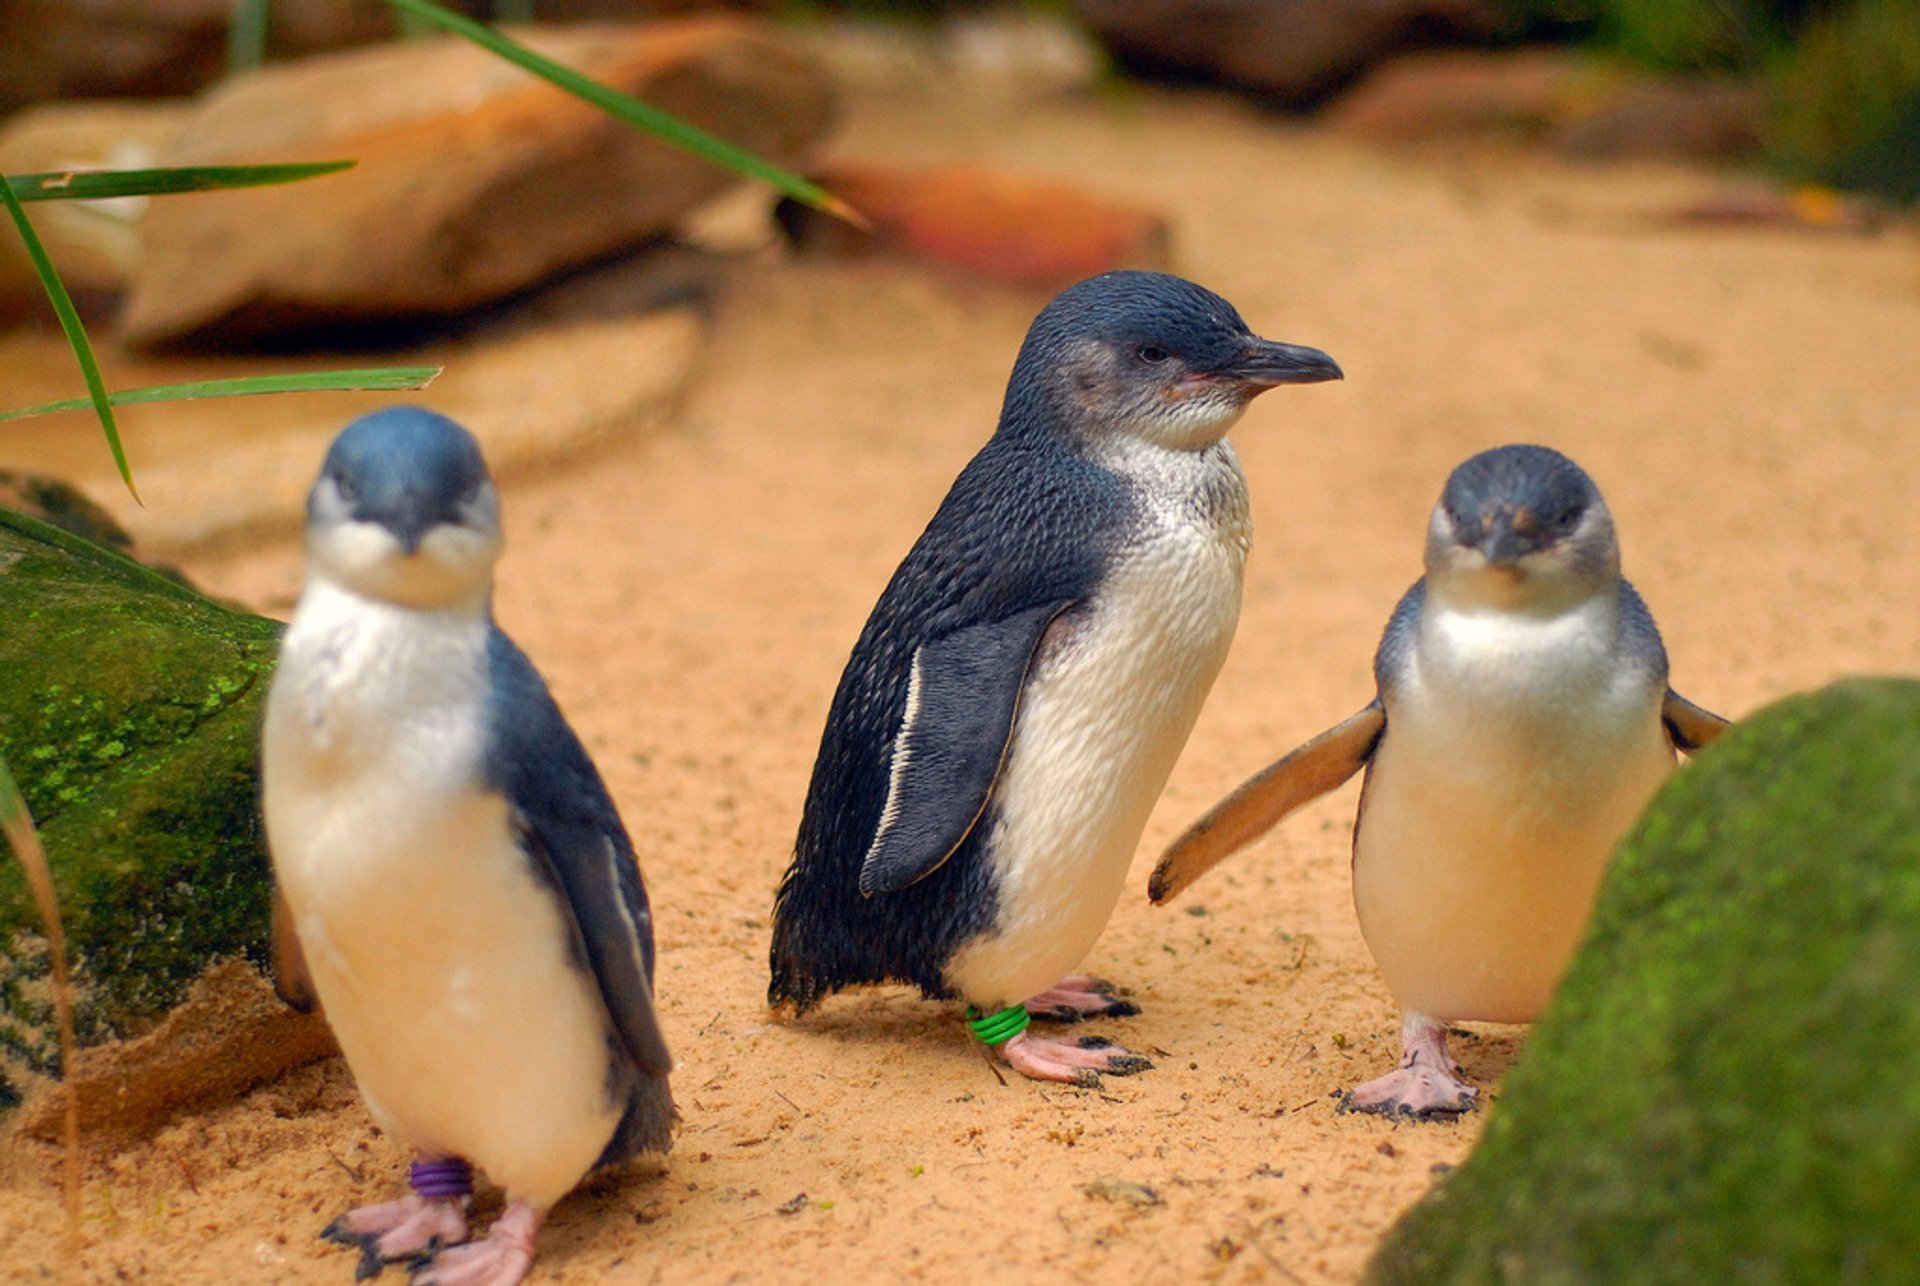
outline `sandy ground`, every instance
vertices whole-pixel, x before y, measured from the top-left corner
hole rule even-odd
[[[1262,397],[1235,433],[1259,522],[1237,644],[1147,832],[1127,893],[1086,967],[1132,988],[1145,1013],[1099,1029],[1154,1057],[1156,1070],[1091,1093],[999,1076],[944,1007],[892,988],[840,996],[804,1022],[771,1021],[763,1005],[769,912],[833,683],[871,602],[960,467],[991,429],[1011,356],[1041,299],[887,264],[752,264],[720,300],[702,377],[677,423],[510,488],[497,614],[540,664],[603,769],[638,845],[657,910],[661,994],[684,1121],[668,1165],[595,1181],[556,1211],[537,1270],[548,1281],[1354,1280],[1383,1229],[1471,1146],[1486,1116],[1435,1126],[1335,1115],[1332,1095],[1396,1057],[1395,1014],[1353,921],[1345,863],[1354,787],[1312,807],[1162,911],[1143,898],[1153,854],[1245,774],[1366,702],[1376,634],[1417,567],[1426,515],[1449,468],[1481,447],[1527,439],[1564,448],[1597,477],[1622,527],[1627,569],[1660,617],[1681,691],[1728,716],[1846,673],[1920,670],[1920,247],[1909,229],[1868,237],[1667,227],[1657,215],[1716,180],[1670,169],[1571,170],[1508,155],[1386,157],[1217,99],[1140,94],[1120,103],[967,108],[877,104],[856,112],[841,146],[846,156],[967,157],[1053,171],[1173,213],[1181,270],[1228,295],[1260,333],[1325,347],[1349,380]],[[311,1065],[90,1167],[85,1276],[104,1280],[346,1282],[353,1260],[313,1236],[339,1210],[395,1191],[401,1155],[373,1130],[336,1060]],[[0,1192],[0,1264],[9,1278],[40,1280],[59,1259],[49,1152],[37,1151]],[[300,586],[300,554],[289,544],[194,558],[188,569],[212,589],[284,615]],[[1522,1031],[1489,1028],[1457,1046],[1473,1079],[1492,1087],[1524,1047]]]

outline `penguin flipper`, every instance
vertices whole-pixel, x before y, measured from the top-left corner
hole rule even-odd
[[[497,628],[490,637],[489,660],[495,704],[484,771],[485,783],[504,797],[515,836],[531,862],[559,896],[562,909],[574,927],[584,962],[595,978],[618,1041],[643,1074],[665,1078],[672,1064],[657,1018],[652,991],[654,944],[649,904],[636,855],[606,786],[530,660]]]
[[[659,1026],[651,986],[652,929],[649,908],[639,882],[637,862],[629,846],[596,827],[549,817],[530,817],[517,811],[514,818],[521,844],[561,894],[620,1041],[643,1073],[665,1077],[673,1064]]]
[[[933,873],[960,847],[986,808],[1010,744],[1022,691],[1048,626],[1072,604],[1068,599],[1043,604],[1001,619],[971,624],[927,640],[913,654],[904,714],[890,754],[888,791],[876,832],[861,866],[858,886],[863,896],[900,891]]]
[[[1669,737],[1676,749],[1691,754],[1716,739],[1730,724],[1729,720],[1714,714],[1695,704],[1669,688],[1666,694],[1662,710],[1662,720]]]
[[[1378,696],[1366,708],[1305,743],[1248,780],[1187,829],[1165,852],[1149,880],[1148,893],[1153,904],[1165,904],[1223,859],[1258,838],[1293,810],[1345,783],[1368,763],[1386,729],[1386,711]]]
[[[272,982],[276,995],[291,1008],[302,1014],[314,1012],[318,1001],[307,966],[303,949],[296,932],[291,911],[278,887],[274,889],[271,926],[273,973]]]

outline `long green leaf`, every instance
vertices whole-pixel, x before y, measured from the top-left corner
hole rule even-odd
[[[68,1254],[76,1258],[81,1248],[81,1196],[77,1089],[71,983],[67,969],[64,933],[49,865],[29,811],[4,761],[0,759],[0,826],[22,867],[45,924],[52,966],[53,992],[61,1052],[61,1074],[65,1084],[64,1113],[66,1232]]]
[[[69,344],[79,364],[89,392],[90,400],[98,416],[120,475],[137,503],[139,498],[92,346],[70,296],[6,178],[0,175],[0,199],[4,201],[58,317]]]
[[[357,164],[353,159],[310,163],[234,166],[181,167],[138,170],[98,171],[75,170],[7,176],[18,201],[85,200],[135,196],[174,194],[280,184],[343,171]]]
[[[761,181],[802,202],[864,227],[866,222],[852,208],[820,186],[776,166],[662,110],[613,89],[541,55],[482,24],[425,0],[386,0],[391,7],[435,24],[480,46],[596,106],[619,119],[713,163]]]
[[[246,377],[151,386],[112,392],[108,400],[114,405],[146,404],[191,399],[313,391],[384,391],[420,389],[427,386],[444,368],[437,366],[371,368]],[[88,399],[68,399],[0,413],[0,422],[43,415],[86,409],[92,404]]]

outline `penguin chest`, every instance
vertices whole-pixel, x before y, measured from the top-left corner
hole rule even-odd
[[[320,674],[302,664],[292,633],[269,706],[265,760],[265,814],[276,869],[323,1008],[374,1117],[415,1149],[470,1157],[507,1189],[541,1207],[559,1198],[590,1168],[618,1124],[618,1111],[607,1090],[610,1027],[596,985],[574,956],[574,928],[555,890],[546,884],[512,832],[507,801],[479,786],[484,706],[478,699],[446,700],[436,685],[476,659],[460,647],[422,648],[417,660],[432,661],[431,677],[407,676],[384,647],[370,651],[381,663],[354,671],[359,639],[335,657],[350,673]]]
[[[1660,721],[1661,686],[1655,676],[1615,651],[1610,617],[1511,621],[1457,620],[1440,611],[1427,621],[1406,673],[1396,677],[1387,695],[1388,729],[1370,769],[1354,851],[1355,900],[1364,935],[1401,1007],[1444,1020],[1531,1021],[1544,1006],[1579,940],[1612,849],[1675,764]]]
[[[982,823],[990,827],[985,846],[998,899],[995,927],[957,952],[946,970],[950,986],[977,1006],[994,1007],[1020,1002],[1052,985],[1087,954],[1110,916],[1146,822],[1228,650],[1238,620],[1247,531],[1244,487],[1236,465],[1209,479],[1228,499],[1226,505],[1149,504],[1133,538],[1118,552],[1094,596],[1065,617],[1041,647],[1021,703],[1006,761]]]

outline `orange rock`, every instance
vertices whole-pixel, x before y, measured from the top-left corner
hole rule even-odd
[[[307,183],[169,198],[150,207],[121,334],[134,345],[257,339],[404,318],[451,315],[530,287],[550,275],[666,233],[691,209],[735,180],[731,173],[666,144],[458,39],[450,37],[323,56],[238,77],[205,99],[159,160],[167,165],[352,158],[357,168]],[[831,88],[816,68],[763,27],[743,20],[695,18],[651,24],[528,29],[515,34],[546,55],[778,163],[802,163],[832,117]]]
[[[1005,281],[1055,288],[1117,267],[1164,267],[1169,239],[1168,221],[1158,213],[1110,202],[1060,182],[963,165],[917,170],[850,164],[826,169],[813,177],[860,212],[873,226],[869,235],[793,202],[783,203],[779,216],[791,239],[803,248],[825,253],[846,253],[876,245]]]

